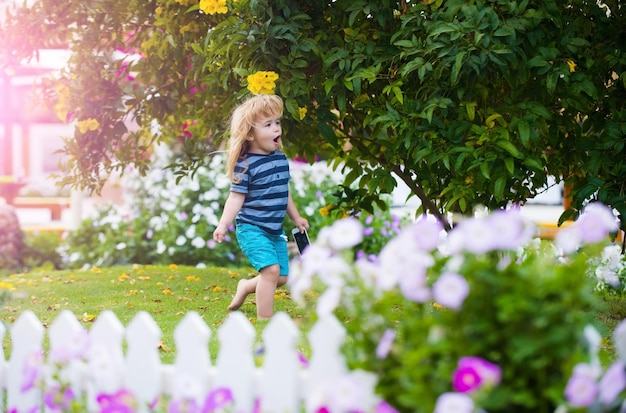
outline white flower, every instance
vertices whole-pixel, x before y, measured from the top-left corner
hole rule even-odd
[[[363,239],[363,226],[355,217],[348,217],[335,222],[330,228],[331,232],[327,236],[328,245],[334,250],[339,251],[353,247],[361,243]]]
[[[177,246],[182,246],[186,244],[187,239],[185,236],[181,235],[179,235],[176,240],[175,243]]]
[[[558,248],[565,254],[569,254],[575,252],[580,246],[582,242],[581,238],[580,233],[575,225],[573,225],[560,229],[557,233],[555,237],[555,242]]]
[[[203,238],[198,236],[199,237],[195,237],[191,242],[191,245],[195,247],[196,248],[202,248],[206,246],[206,242]]]
[[[186,229],[185,234],[185,236],[190,239],[192,239],[195,237],[196,233],[196,227],[195,225],[191,225]]]
[[[462,306],[463,302],[469,293],[469,286],[466,281],[461,275],[454,273],[443,273],[433,285],[433,296],[436,302],[443,306],[457,310]]]
[[[474,408],[474,403],[470,396],[466,394],[449,392],[441,394],[437,400],[434,413],[471,413]]]
[[[157,253],[159,254],[163,254],[166,250],[167,248],[163,240],[158,240],[157,245]]]
[[[116,245],[116,250],[120,251],[125,249],[127,245],[125,244],[127,243],[121,242]]]

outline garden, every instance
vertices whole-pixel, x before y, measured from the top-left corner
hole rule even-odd
[[[514,208],[466,218],[447,234],[433,217],[394,214],[393,209],[350,215],[333,215],[329,209],[343,176],[322,162],[312,164],[292,162],[292,192],[300,210],[309,217],[313,243],[301,258],[294,252],[289,285],[276,292],[276,311],[288,314],[304,333],[319,320],[334,314],[345,328],[348,337],[342,351],[351,369],[370,371],[378,376],[377,396],[386,403],[375,408],[402,411],[555,411],[619,411],[624,393],[623,359],[621,318],[626,318],[623,296],[626,283],[626,264],[618,243],[610,241],[618,226],[612,211],[601,204],[591,203],[575,224],[562,228],[554,240],[539,240],[537,227]],[[26,310],[33,311],[44,326],[50,325],[63,310],[70,310],[87,330],[104,310],[111,310],[125,326],[142,310],[152,315],[164,332],[157,348],[163,363],[173,363],[176,353],[173,330],[189,311],[197,312],[211,329],[218,330],[228,318],[227,306],[241,277],[255,276],[239,252],[234,236],[220,245],[212,241],[210,228],[215,226],[229,185],[222,180],[223,158],[218,154],[191,178],[176,181],[165,166],[173,161],[171,150],[156,151],[153,168],[145,177],[130,173],[121,181],[127,195],[123,209],[103,205],[76,230],[53,243],[42,242],[32,233],[26,252],[42,244],[45,251],[25,260],[21,271],[4,271],[1,283],[6,299],[2,319],[8,328]],[[346,399],[324,398],[308,411],[366,411],[364,405],[345,406]],[[255,327],[258,345],[267,322],[255,320],[256,311],[253,297],[239,309]],[[46,405],[56,411],[81,411],[80,397],[61,405]],[[311,356],[309,344],[302,340],[297,347],[305,359]],[[216,338],[209,343],[213,357],[220,351]],[[10,339],[4,338],[5,353],[10,354]]]
[[[56,183],[98,194],[109,176],[122,176],[127,199],[122,208],[102,208],[61,239],[42,234],[29,234],[19,269],[2,272],[6,301],[2,319],[9,324],[32,310],[46,327],[67,308],[82,327],[99,326],[103,310],[114,310],[122,322],[131,324],[143,309],[164,329],[157,356],[177,362],[171,333],[191,309],[217,331],[237,318],[250,324],[259,341],[286,317],[307,334],[334,317],[347,335],[340,352],[350,370],[343,381],[303,395],[292,410],[319,413],[447,412],[622,412],[626,410],[625,243],[615,238],[626,229],[626,141],[624,8],[619,1],[387,0],[324,1],[308,0],[193,0],[54,2],[42,0],[24,8],[8,8],[2,27],[4,74],[37,55],[40,47],[66,47],[72,51],[67,67],[42,81],[36,93],[61,121],[75,126],[60,152],[65,157]],[[239,278],[254,275],[242,259],[231,230],[226,243],[214,244],[210,238],[228,189],[221,150],[228,133],[225,120],[248,93],[277,93],[284,101],[281,138],[289,158],[309,161],[292,164],[292,191],[300,211],[309,218],[314,242],[301,257],[294,253],[289,284],[276,293],[276,309],[282,314],[269,322],[255,319],[253,298],[231,315],[225,309]],[[234,386],[210,388],[184,399],[170,399],[172,388],[164,388],[161,403],[138,404],[133,382],[101,394],[73,393],[61,364],[39,373],[41,351],[19,372],[31,380],[10,385],[42,393],[37,405],[15,410],[85,411],[85,403],[102,412],[161,411],[176,412],[263,411],[270,401],[258,397],[240,409]],[[534,224],[523,219],[516,207],[546,190],[549,176],[568,189],[568,205],[558,222],[563,225],[553,240],[539,239]],[[410,216],[396,216],[388,197],[401,180],[420,205]],[[298,370],[306,373],[322,358],[306,343],[298,343]],[[279,357],[268,348],[252,361],[261,369]],[[12,348],[5,337],[3,349],[10,355],[25,349]],[[338,363],[329,364],[326,372],[339,370]],[[212,356],[219,345],[209,342]]]

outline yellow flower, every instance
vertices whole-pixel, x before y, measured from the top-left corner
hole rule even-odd
[[[15,287],[11,283],[3,281],[0,281],[0,289],[10,290],[9,291],[15,290]]]
[[[278,74],[272,71],[260,71],[247,76],[248,86],[248,90],[255,94],[273,94],[276,86],[275,81],[279,78]]]
[[[198,277],[191,276],[187,276],[186,279],[188,281],[200,281],[200,278]]]
[[[177,265],[175,264],[170,264],[169,267],[169,269],[174,270],[178,269],[177,268]]]
[[[213,15],[214,14],[224,14],[228,12],[228,9],[226,5],[226,0],[200,0],[199,7],[201,11],[207,14]]]
[[[170,289],[166,287],[166,288],[163,289],[163,294],[165,295],[172,296],[174,294]]]
[[[162,6],[158,6],[155,10],[155,14],[157,15],[161,15],[162,14],[164,9],[163,8]]]
[[[299,119],[302,120],[305,118],[307,112],[307,108],[305,107],[300,107],[299,110]]]
[[[214,286],[212,290],[214,291],[212,292],[218,292],[222,291],[221,287],[217,286]]]
[[[77,126],[80,133],[83,134],[87,132],[88,131],[93,131],[97,130],[100,126],[99,122],[95,119],[91,118],[83,120],[82,120],[78,122]]]
[[[330,207],[333,205],[328,205],[319,209],[320,214],[324,217],[328,216],[330,209]]]
[[[566,61],[569,67],[570,72],[574,72],[576,67],[577,66],[575,62],[570,59],[569,59]]]
[[[138,280],[142,281],[146,281],[150,280],[150,277],[148,276],[138,276]]]

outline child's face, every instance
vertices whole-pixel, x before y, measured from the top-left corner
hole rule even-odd
[[[282,130],[279,116],[272,116],[268,117],[264,116],[258,116],[254,125],[247,139],[249,142],[249,152],[260,154],[269,154],[279,149]]]

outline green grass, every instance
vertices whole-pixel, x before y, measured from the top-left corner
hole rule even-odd
[[[140,310],[150,313],[162,331],[161,358],[164,363],[172,363],[175,355],[174,329],[189,311],[195,311],[202,317],[213,332],[210,344],[211,356],[215,359],[219,348],[216,333],[229,314],[227,307],[233,297],[239,278],[255,276],[253,268],[222,268],[214,267],[203,269],[178,266],[129,266],[99,269],[54,271],[39,270],[27,273],[4,276],[0,280],[15,287],[11,298],[0,313],[0,319],[8,328],[3,342],[6,358],[10,353],[10,335],[8,330],[23,311],[31,309],[46,328],[51,325],[62,310],[70,310],[88,330],[102,310],[110,310],[114,312],[125,327]],[[603,348],[603,359],[614,358],[613,348],[610,338],[617,323],[626,318],[626,300],[619,296],[602,296],[603,305],[594,316],[601,328],[601,333],[605,338]],[[275,311],[287,312],[298,325],[307,311],[300,308],[290,299],[287,288],[282,287],[276,292]],[[261,332],[268,322],[256,320],[256,308],[253,294],[247,298],[240,310],[252,323],[257,332],[257,342],[261,343]],[[307,356],[310,351],[302,333],[300,349]]]
[[[176,266],[130,266],[83,270],[49,271],[36,271],[23,274],[13,274],[0,279],[15,287],[11,299],[5,303],[5,309],[0,312],[0,320],[10,327],[24,310],[32,310],[45,327],[49,327],[63,309],[74,313],[79,321],[88,329],[102,311],[112,310],[125,327],[139,311],[146,311],[151,315],[162,331],[161,356],[163,362],[172,363],[175,356],[174,328],[189,311],[195,311],[202,317],[213,332],[210,344],[211,355],[214,359],[218,350],[217,331],[229,314],[227,307],[233,297],[238,280],[244,277],[251,277],[255,274],[252,268],[231,269],[214,267],[204,269]],[[304,310],[297,307],[289,297],[288,290],[284,287],[277,290],[274,310],[285,312],[296,321],[302,318]],[[240,309],[257,329],[257,338],[260,343],[260,333],[267,322],[257,321],[254,295],[250,295]],[[10,352],[10,340],[8,330],[3,343],[7,358]]]

